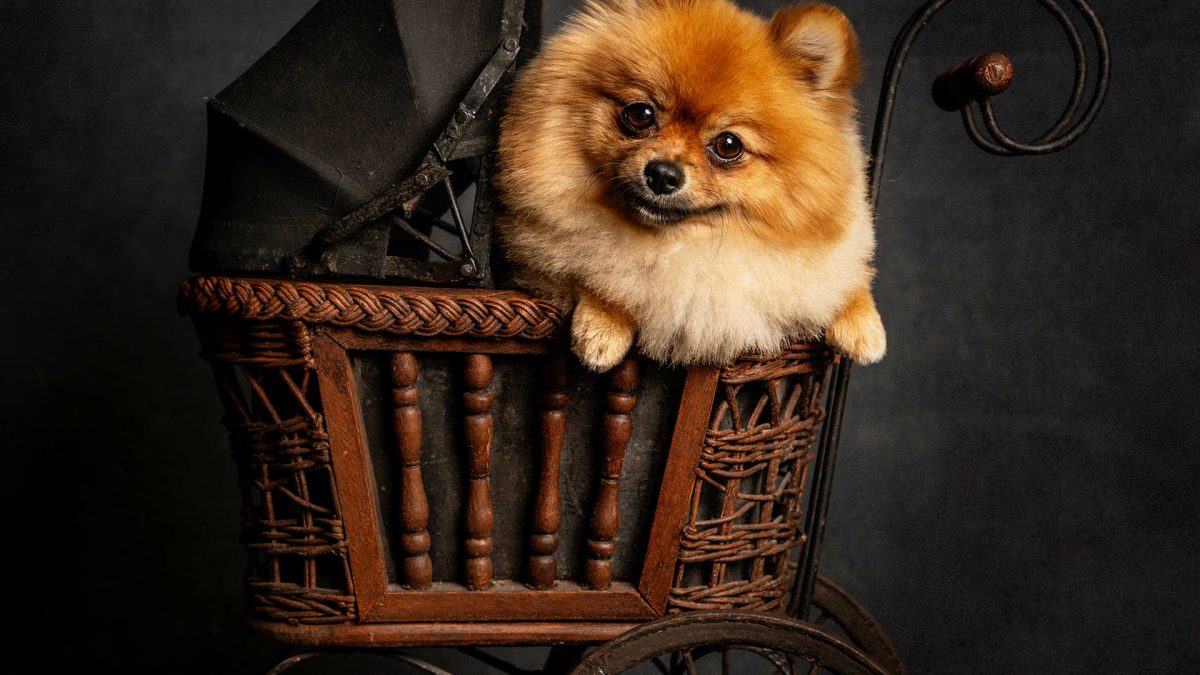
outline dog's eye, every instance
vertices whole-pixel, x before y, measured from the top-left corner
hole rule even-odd
[[[724,132],[716,137],[710,147],[713,154],[721,161],[733,161],[741,157],[744,151],[743,145],[740,139],[732,133]]]
[[[643,102],[635,102],[624,107],[621,111],[620,116],[620,120],[622,124],[628,131],[636,133],[644,131],[652,127],[655,123],[655,113],[654,109],[650,104]]]

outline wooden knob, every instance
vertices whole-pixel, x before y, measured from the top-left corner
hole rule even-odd
[[[932,89],[933,99],[940,108],[947,111],[958,111],[973,101],[986,99],[1004,92],[1011,83],[1013,75],[1013,65],[1009,58],[997,52],[989,52],[974,57],[944,72],[935,79]]]

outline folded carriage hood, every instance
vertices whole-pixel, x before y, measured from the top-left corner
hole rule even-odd
[[[208,154],[201,214],[189,258],[193,271],[285,272],[287,258],[303,247],[322,227],[361,206],[413,172],[502,41],[504,0],[322,0],[242,76],[208,101]],[[366,227],[338,245],[344,258],[339,268],[351,275],[380,276],[378,261],[387,250],[387,227]],[[478,118],[465,132],[458,155],[487,152],[495,143],[495,116]],[[526,23],[534,23],[540,13],[540,2],[524,2]],[[537,37],[536,25],[522,33],[522,46]]]

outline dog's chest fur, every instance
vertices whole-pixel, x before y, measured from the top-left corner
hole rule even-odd
[[[549,228],[532,223],[501,223],[502,234],[513,249],[524,252],[517,264],[526,269],[522,281],[569,304],[579,289],[569,287],[571,282],[628,312],[637,324],[639,349],[647,357],[666,362],[726,362],[745,352],[774,353],[782,346],[780,337],[801,338],[817,336],[831,322],[852,291],[868,282],[874,243],[870,218],[865,204],[857,210],[844,238],[832,244],[798,246],[785,250],[772,247],[738,227],[689,224],[656,230],[605,223],[613,217],[599,207],[581,207]],[[565,281],[547,287],[546,278]]]

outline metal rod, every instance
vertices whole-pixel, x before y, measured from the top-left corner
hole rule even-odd
[[[397,216],[392,218],[392,225],[402,230],[408,235],[423,244],[433,252],[448,261],[455,261],[456,257],[453,253],[441,245],[431,238],[418,231],[406,221]]]
[[[791,597],[788,604],[788,614],[801,619],[811,603],[819,561],[837,451],[848,380],[851,368],[850,360],[841,356],[835,365],[830,380],[830,388],[827,401],[827,416],[822,429],[819,443],[817,464],[812,479],[810,502],[805,515],[805,544],[802,550]]]
[[[474,277],[478,272],[478,264],[471,246],[465,223],[459,209],[454,191],[449,176],[444,179],[444,185],[450,204],[450,211],[462,243],[462,264],[460,272],[464,278]]]

